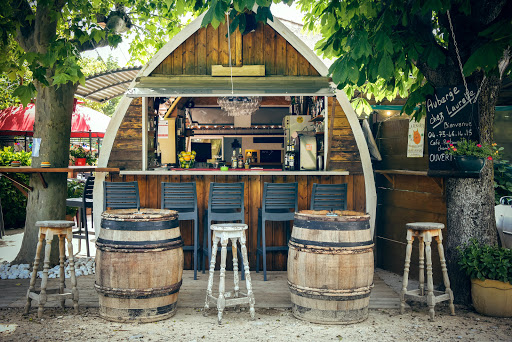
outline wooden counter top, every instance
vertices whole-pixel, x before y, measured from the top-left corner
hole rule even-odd
[[[57,173],[80,172],[118,172],[121,170],[118,168],[110,168],[91,166],[70,166],[61,168],[43,167],[19,166],[20,167],[0,166],[0,173],[49,173],[53,172]]]
[[[44,188],[48,187],[43,175],[45,173],[67,173],[90,172],[112,172],[117,173],[121,170],[118,168],[110,168],[91,166],[71,166],[59,168],[45,167],[41,167],[21,166],[17,167],[5,166],[0,166],[0,175],[7,179],[27,197],[27,191],[33,191],[33,187],[20,181],[8,173],[33,173],[37,174]]]
[[[298,176],[303,175],[310,176],[338,176],[349,175],[349,171],[344,170],[334,171],[290,171],[257,169],[247,170],[238,169],[234,170],[222,171],[218,169],[191,169],[169,170],[163,169],[161,170],[139,171],[120,171],[120,175],[191,175],[189,176],[198,175],[209,175],[238,176],[242,175],[249,176],[259,175]]]

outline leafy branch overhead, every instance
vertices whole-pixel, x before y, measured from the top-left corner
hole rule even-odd
[[[9,82],[17,82],[29,73],[34,82],[20,82],[13,95],[18,96],[25,106],[35,96],[37,87],[58,87],[64,84],[85,84],[85,77],[79,65],[81,52],[105,46],[115,47],[131,33],[136,32],[132,40],[130,50],[133,56],[145,62],[151,55],[181,29],[181,19],[183,15],[204,10],[205,1],[167,0],[92,0],[74,1],[56,0],[32,2],[25,0],[7,0],[0,9],[0,49],[11,52],[0,56],[0,72],[8,76]],[[47,38],[37,34],[41,30],[51,33]]]

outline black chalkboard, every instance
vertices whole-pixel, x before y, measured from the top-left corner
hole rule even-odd
[[[466,94],[466,89],[464,85],[455,86],[450,88],[436,88],[434,95],[427,97],[426,102],[427,116],[426,120],[427,126],[427,134],[429,163],[428,176],[452,176],[456,177],[465,176],[457,170],[454,162],[450,156],[445,153],[449,146],[448,141],[455,144],[463,138],[470,140],[478,140],[478,108],[475,99],[477,92],[477,87],[473,84],[468,85],[469,94]]]

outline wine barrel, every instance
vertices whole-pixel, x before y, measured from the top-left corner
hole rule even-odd
[[[111,321],[122,322],[152,322],[168,318],[175,314],[179,290],[182,283],[183,263],[183,242],[180,234],[178,216],[177,211],[154,209],[119,209],[102,212],[101,227],[96,243],[96,280],[95,287],[99,295],[100,317]]]
[[[305,321],[327,324],[346,324],[360,322],[367,319],[370,294],[373,283],[374,264],[372,236],[370,232],[369,215],[348,211],[337,211],[338,216],[329,216],[326,212],[305,210],[295,214],[294,219],[294,225],[289,243],[288,264],[288,284],[291,292],[292,310],[294,316]]]

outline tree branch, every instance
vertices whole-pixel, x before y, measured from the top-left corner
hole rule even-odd
[[[27,16],[33,15],[33,12],[27,0],[15,0],[12,4],[13,10],[13,14],[12,20],[19,23],[16,29],[16,35],[15,39],[19,44],[25,51],[35,51],[34,33],[35,29],[35,25],[34,21],[26,20]]]

